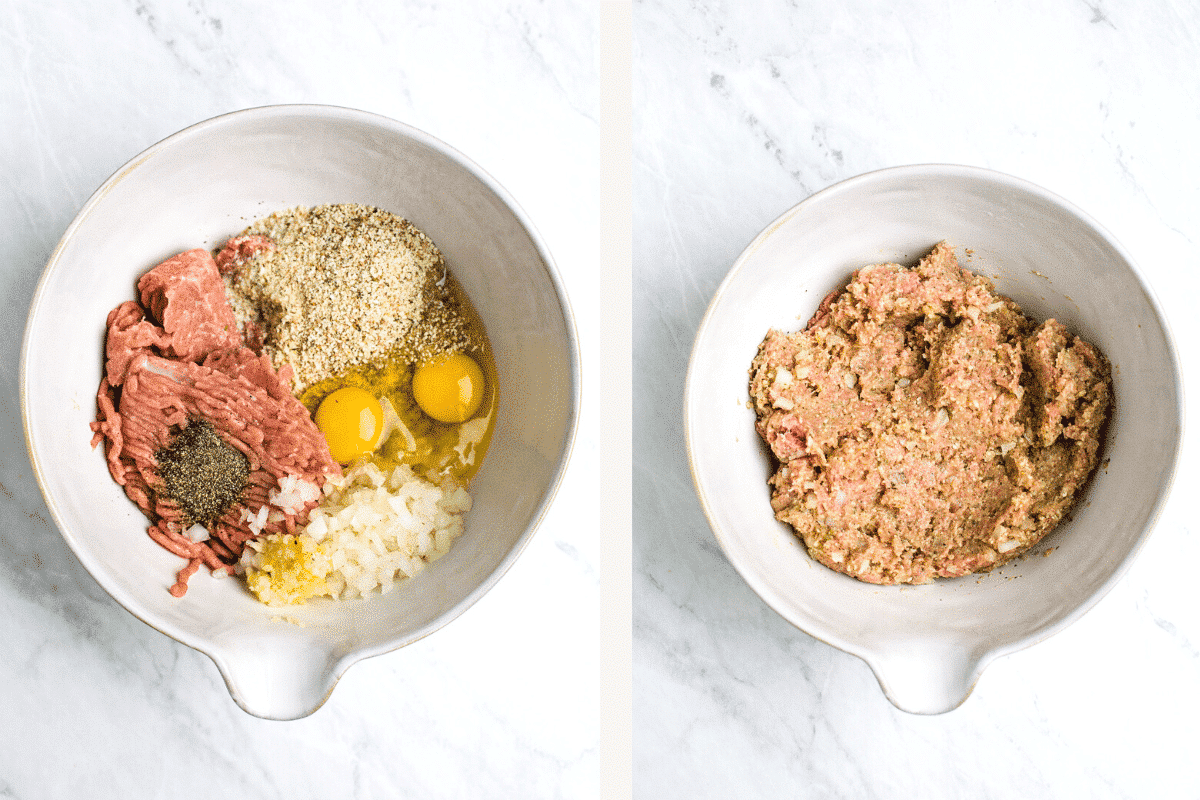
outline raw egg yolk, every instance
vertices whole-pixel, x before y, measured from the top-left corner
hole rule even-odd
[[[483,399],[484,379],[481,367],[470,357],[461,353],[455,353],[445,359],[422,364],[415,371],[412,384],[413,397],[424,413],[436,420],[446,423],[461,423],[471,418],[478,409]]]
[[[383,410],[379,401],[370,393],[360,388],[344,387],[329,394],[320,404],[314,416],[314,421],[326,438],[332,457],[341,464],[347,464],[360,456],[372,453],[379,443],[384,421]]]

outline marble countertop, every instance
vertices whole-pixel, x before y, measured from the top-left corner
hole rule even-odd
[[[307,719],[284,723],[253,718],[236,707],[211,660],[143,625],[105,594],[71,554],[52,523],[28,463],[20,414],[18,368],[24,321],[36,282],[54,246],[87,198],[112,172],[148,146],[193,123],[236,109],[279,103],[318,103],[358,108],[400,120],[440,138],[479,164],[516,198],[546,241],[573,300],[585,368],[596,361],[599,188],[595,10],[587,0],[556,2],[553,14],[540,2],[230,2],[16,0],[5,4],[0,27],[0,216],[6,221],[0,243],[0,524],[0,797],[115,797],[390,798],[394,797],[597,798],[599,759],[598,635],[600,521],[574,512],[594,504],[599,421],[594,405],[584,407],[572,462],[553,507],[528,549],[495,588],[451,625],[408,647],[351,667],[322,709]]]
[[[1193,754],[1200,742],[1200,616],[1193,568],[1200,550],[1188,504],[1197,475],[1194,438],[1187,433],[1173,493],[1138,560],[1113,590],[1076,624],[1047,640],[991,663],[962,707],[941,716],[911,716],[890,705],[864,662],[804,635],[768,608],[729,565],[701,513],[687,465],[680,408],[692,339],[715,289],[739,253],[769,222],[805,197],[840,180],[888,166],[934,162],[976,165],[1019,176],[1073,201],[1105,226],[1133,254],[1169,316],[1187,381],[1198,374],[1197,290],[1200,273],[1200,71],[1200,10],[1181,3],[1016,3],[852,0],[846,3],[770,0],[680,3],[644,0],[633,5],[634,748],[633,767],[637,797],[1002,798],[1015,797],[1195,797]]]

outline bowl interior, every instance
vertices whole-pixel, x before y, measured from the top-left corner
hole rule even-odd
[[[577,403],[577,352],[570,312],[548,255],[535,233],[490,178],[438,141],[390,120],[338,108],[276,107],[232,114],[195,126],[153,147],[108,181],[87,204],[50,260],[31,308],[23,357],[23,393],[29,449],[48,504],[71,547],[106,590],[148,624],[215,657],[238,701],[261,716],[292,716],[309,711],[251,674],[270,673],[273,652],[314,652],[307,703],[328,693],[341,670],[358,658],[384,652],[419,638],[457,615],[491,586],[521,550],[553,494],[570,448]],[[345,603],[318,601],[283,612],[262,606],[235,580],[215,580],[201,569],[180,601],[166,592],[182,562],[148,539],[145,519],[108,475],[101,448],[90,449],[88,423],[94,418],[106,313],[133,295],[136,277],[176,252],[198,246],[213,248],[260,216],[290,207],[352,201],[385,209],[407,218],[434,240],[483,318],[496,356],[501,410],[486,464],[472,483],[473,506],[464,534],[446,556],[386,595]]]
[[[1119,245],[1076,210],[1036,186],[995,173],[963,167],[911,167],[876,172],[829,188],[784,214],[745,250],[719,289],[697,334],[688,375],[686,429],[694,478],[702,504],[720,544],[735,567],[770,606],[806,632],[868,660],[888,690],[887,663],[951,649],[962,663],[960,702],[987,658],[1045,636],[1090,606],[1117,577],[1146,534],[1169,485],[1182,426],[1178,367],[1169,335],[1153,299]],[[943,238],[955,243],[961,264],[994,280],[1000,292],[1016,299],[1035,320],[1054,317],[1103,350],[1113,363],[1115,402],[1101,464],[1072,517],[1030,554],[992,573],[912,587],[875,587],[836,573],[814,562],[788,527],[773,518],[766,481],[774,465],[754,430],[754,413],[748,407],[747,370],[768,328],[800,329],[828,292],[843,285],[856,267],[886,261],[913,264]],[[946,696],[918,701],[945,704]]]

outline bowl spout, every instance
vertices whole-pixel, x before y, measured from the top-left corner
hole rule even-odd
[[[222,639],[215,650],[208,653],[218,667],[232,696],[239,706],[252,715],[272,720],[292,720],[308,716],[317,710],[329,696],[347,665],[341,662],[345,650],[327,640],[306,636],[297,637],[294,632],[264,633],[260,631],[255,635],[231,635]]]
[[[902,711],[918,714],[941,714],[952,710],[964,702],[972,690],[983,668],[982,658],[968,646],[961,643],[926,641],[894,642],[891,647],[866,659],[889,701]]]

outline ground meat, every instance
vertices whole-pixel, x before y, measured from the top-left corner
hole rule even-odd
[[[828,296],[803,331],[792,333],[769,331],[751,367],[750,392],[756,412],[756,429],[780,463],[770,482],[775,517],[793,526],[815,560],[868,583],[918,583],[990,569],[1028,550],[1063,520],[1096,464],[1101,433],[1111,402],[1110,366],[1102,354],[1052,319],[1035,326],[1012,300],[996,294],[988,281],[961,268],[949,244],[942,242],[913,269],[886,263],[860,268],[845,289]]]
[[[266,356],[261,356],[242,345],[215,261],[205,250],[192,250],[161,263],[138,282],[141,303],[126,301],[111,311],[107,320],[106,369],[97,394],[98,416],[92,424],[94,446],[103,441],[110,474],[150,519],[149,535],[162,546],[188,560],[171,591],[178,596],[185,592],[187,579],[202,565],[228,572],[237,561],[247,540],[255,536],[245,520],[268,504],[268,495],[285,475],[294,475],[321,486],[326,475],[341,474],[321,435],[302,404],[290,392],[290,368],[275,370]],[[238,502],[206,526],[212,537],[199,543],[185,534],[190,520],[171,495],[159,470],[157,455],[170,446],[174,437],[197,419],[209,422],[220,438],[247,458],[249,472]],[[293,514],[278,514],[264,527],[264,532],[291,532],[305,522],[315,500]]]
[[[143,276],[137,284],[141,304],[160,325],[164,334],[156,344],[163,355],[186,361],[198,361],[209,352],[226,347],[235,347],[240,344],[236,321],[225,295],[223,284],[216,273],[216,267],[210,254],[202,249],[193,249],[168,259]]]

